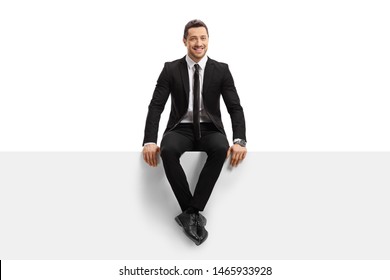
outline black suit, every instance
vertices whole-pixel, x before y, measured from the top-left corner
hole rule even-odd
[[[233,139],[238,138],[246,140],[245,131],[245,120],[244,115],[232,76],[227,65],[208,58],[204,71],[202,96],[204,108],[212,123],[202,124],[202,138],[197,142],[193,136],[192,124],[180,124],[188,109],[189,95],[189,78],[186,58],[166,63],[158,79],[157,84],[150,103],[145,128],[144,143],[151,142],[157,143],[157,139],[160,117],[170,94],[171,96],[171,110],[167,126],[161,144],[161,156],[163,161],[165,172],[183,211],[190,206],[203,210],[221,171],[229,147],[222,122],[220,108],[220,97],[222,96],[232,121]],[[185,175],[180,165],[179,157],[185,152],[190,150],[196,150],[205,151],[208,155],[207,161],[202,171],[193,196],[191,195]]]

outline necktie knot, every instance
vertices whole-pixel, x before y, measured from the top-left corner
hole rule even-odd
[[[194,67],[195,67],[195,71],[198,72],[199,72],[200,67],[199,64],[195,64]]]

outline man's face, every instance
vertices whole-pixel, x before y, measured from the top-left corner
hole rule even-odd
[[[207,51],[208,45],[208,36],[207,31],[205,27],[195,27],[189,29],[187,39],[183,39],[184,44],[187,48],[189,57],[195,62],[199,62],[205,55]]]

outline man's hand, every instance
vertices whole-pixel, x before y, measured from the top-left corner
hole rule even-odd
[[[160,151],[160,148],[155,144],[148,144],[144,146],[143,149],[142,154],[143,152],[143,157],[145,161],[149,166],[156,167],[157,165],[158,159],[157,161],[157,156]]]
[[[233,167],[235,167],[241,162],[244,160],[246,155],[247,151],[246,147],[243,147],[238,144],[234,144],[234,145],[230,147],[227,153],[227,159],[231,154],[231,158],[230,163]]]

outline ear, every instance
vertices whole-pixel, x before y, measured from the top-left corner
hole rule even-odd
[[[186,47],[187,45],[187,41],[184,37],[183,39],[183,42]]]

